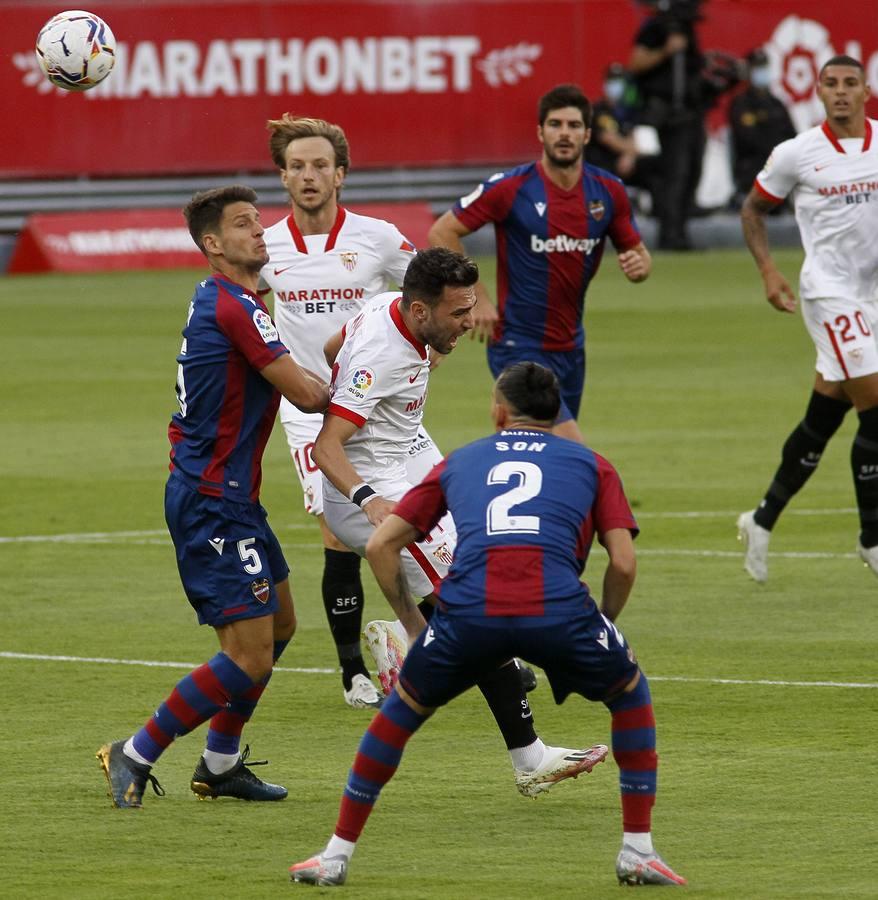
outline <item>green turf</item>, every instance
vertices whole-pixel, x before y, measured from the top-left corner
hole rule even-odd
[[[852,556],[857,527],[848,462],[853,416],[832,442],[816,475],[774,532],[770,582],[759,587],[744,576],[734,537],[735,514],[756,504],[774,469],[783,439],[802,413],[810,389],[813,349],[798,318],[776,314],[762,299],[754,268],[743,252],[657,256],[653,276],[644,286],[627,285],[609,257],[588,298],[588,379],[581,423],[592,444],[618,466],[641,523],[638,584],[620,623],[652,679],[661,753],[660,790],[653,825],[658,847],[701,897],[874,897],[869,861],[875,818],[877,582]],[[101,534],[85,541],[0,541],[3,627],[0,652],[199,663],[215,651],[213,633],[196,627],[180,588],[162,515],[167,419],[174,407],[175,362],[187,301],[199,272],[10,277],[0,281],[0,378],[2,402],[0,537]],[[197,732],[170,749],[156,770],[168,793],[132,813],[110,809],[93,751],[104,741],[125,736],[142,723],[186,669],[0,657],[4,694],[0,750],[2,894],[11,897],[266,897],[308,891],[286,884],[286,866],[321,847],[333,826],[342,783],[368,716],[343,707],[339,680],[332,674],[278,672],[247,734],[257,757],[271,757],[267,775],[291,788],[287,802],[264,806],[197,802],[187,786],[203,740]],[[501,740],[479,696],[466,696],[441,713],[413,740],[364,833],[344,894],[356,898],[560,898],[617,896],[613,869],[620,820],[613,762],[535,802],[517,796]],[[291,561],[300,628],[283,666],[321,669],[334,663],[319,596],[322,557],[318,532],[304,513],[279,428],[267,451],[263,500]],[[487,432],[489,379],[481,346],[465,340],[433,377],[425,422],[447,450]],[[537,724],[546,741],[573,745],[610,738],[604,708],[573,699],[557,709],[544,682],[533,696]],[[872,688],[756,684],[760,681],[872,683]],[[382,617],[387,609],[368,578],[368,609]],[[603,554],[594,551],[589,578],[599,586]],[[787,274],[796,273],[798,254],[779,255]]]

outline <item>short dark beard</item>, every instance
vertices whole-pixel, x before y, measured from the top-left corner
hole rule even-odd
[[[571,168],[579,164],[582,159],[583,154],[582,151],[576,156],[569,159],[560,159],[553,155],[551,151],[547,148],[545,148],[546,157],[552,164],[558,168]]]

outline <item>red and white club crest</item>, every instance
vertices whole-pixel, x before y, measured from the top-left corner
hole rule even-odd
[[[353,272],[357,264],[358,254],[359,253],[347,251],[340,253],[340,259],[345,268],[349,271]]]
[[[257,601],[262,604],[267,604],[270,598],[270,584],[268,579],[259,579],[251,583],[251,589],[254,596]]]
[[[453,555],[447,544],[444,542],[435,548],[431,548],[433,557],[441,564],[450,567],[453,561]]]

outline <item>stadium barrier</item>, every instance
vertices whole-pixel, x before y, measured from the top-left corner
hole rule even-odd
[[[71,273],[115,270],[202,267],[205,259],[191,239],[179,209],[137,209],[109,211],[31,215],[27,220],[11,259],[8,273],[61,272]],[[426,246],[427,231],[435,218],[428,203],[351,204],[351,211],[391,221],[417,246]],[[289,214],[288,208],[281,206],[260,207],[263,223],[272,224]]]

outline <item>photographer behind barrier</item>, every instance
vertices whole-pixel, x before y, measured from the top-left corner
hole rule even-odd
[[[719,53],[704,54],[699,46],[696,25],[701,19],[702,0],[638,0],[649,12],[636,34],[628,67],[641,98],[643,122],[654,126],[658,131],[661,147],[660,167],[662,189],[656,198],[659,223],[659,250],[690,250],[692,246],[685,223],[695,207],[695,192],[699,182],[706,139],[704,115],[720,94],[739,81],[739,69],[734,60]]]
[[[733,208],[740,209],[756,178],[774,147],[783,142],[796,136],[796,131],[785,104],[771,93],[772,74],[768,57],[763,48],[754,48],[746,57],[746,86],[731,102],[728,115],[731,136],[732,166],[735,194],[732,199]],[[774,207],[770,214],[775,215],[791,209],[787,201]]]
[[[585,148],[586,162],[611,172],[621,178],[629,189],[629,196],[633,193],[632,202],[641,212],[652,213],[656,209],[655,197],[660,189],[660,161],[658,157],[660,146],[656,129],[641,122],[637,91],[623,65],[613,61],[605,71],[602,95],[593,104],[591,138]],[[644,194],[648,195],[648,201],[644,201]]]

